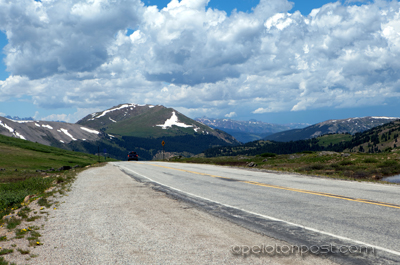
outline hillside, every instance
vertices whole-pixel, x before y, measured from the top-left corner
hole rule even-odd
[[[263,139],[268,140],[284,142],[294,141],[314,138],[322,135],[329,134],[336,134],[347,133],[354,134],[358,132],[362,132],[370,129],[374,127],[382,125],[398,119],[393,117],[365,117],[361,118],[352,118],[337,120],[330,120],[315,124],[307,127],[303,129],[297,129],[285,131],[273,134],[268,136]]]
[[[125,160],[128,152],[134,150],[140,154],[140,159],[151,160],[162,150],[161,142],[166,141],[165,150],[176,155],[188,156],[197,154],[211,147],[229,145],[238,145],[238,141],[230,135],[217,129],[213,129],[189,118],[173,109],[162,106],[127,104],[121,104],[110,109],[88,115],[76,124],[28,120],[11,120],[0,116],[0,135],[12,137],[70,150],[102,155],[118,159]]]
[[[285,125],[276,124],[268,123],[263,122],[254,120],[246,121],[240,121],[229,119],[219,119],[203,117],[201,118],[196,118],[195,120],[209,126],[213,128],[219,129],[228,133],[233,136],[238,140],[244,143],[248,142],[262,139],[267,136],[274,133],[288,130],[296,128],[303,128],[309,125],[309,124],[294,123]]]
[[[111,134],[115,134],[123,136],[150,138],[168,137],[190,135],[194,136],[207,135],[211,135],[229,144],[238,144],[239,142],[230,135],[221,131],[213,129],[206,125],[191,119],[171,108],[167,108],[160,105],[155,106],[151,105],[125,104],[121,104],[101,112],[93,113],[78,121],[77,124],[85,125],[105,132]]]
[[[395,120],[380,126],[375,127],[366,131],[352,135],[348,134],[328,134],[310,139],[287,142],[280,142],[264,140],[251,142],[240,146],[228,147],[212,148],[205,151],[206,157],[225,156],[248,155],[258,155],[263,153],[290,154],[302,152],[323,151],[346,152],[380,153],[395,150],[400,150],[400,145],[398,136],[400,135],[400,120]]]
[[[77,152],[69,151],[58,148],[45,145],[11,137],[0,135],[0,182],[11,182],[41,175],[41,173],[37,171],[53,169],[50,172],[64,166],[68,166],[72,167],[77,165],[81,167],[98,162],[98,157],[93,155]]]
[[[61,122],[42,121],[26,120],[11,120],[0,116],[0,134],[3,135],[39,143],[46,145],[60,145],[71,143],[69,142],[79,140],[88,141],[98,141],[101,137],[99,131],[81,125]]]

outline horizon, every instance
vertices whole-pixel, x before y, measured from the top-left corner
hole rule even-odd
[[[129,5],[119,1],[90,2],[76,1],[57,2],[28,0],[6,3],[0,0],[0,47],[2,51],[0,66],[0,116],[32,117],[36,120],[59,120],[73,123],[91,113],[107,109],[127,101],[171,107],[193,119],[204,116],[219,119],[225,118],[240,121],[254,120],[275,124],[302,123],[313,124],[329,120],[374,116],[396,117],[399,112],[400,66],[397,62],[400,56],[400,6],[398,1],[325,1],[247,0],[228,1],[186,0],[150,0],[144,1],[132,0]]]

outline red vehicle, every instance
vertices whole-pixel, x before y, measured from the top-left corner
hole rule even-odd
[[[139,161],[138,160],[138,154],[136,152],[132,151],[133,152],[129,152],[128,155],[128,161],[133,160]]]

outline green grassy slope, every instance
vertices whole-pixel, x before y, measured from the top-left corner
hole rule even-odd
[[[0,135],[0,225],[5,222],[1,218],[16,209],[21,207],[25,197],[31,195],[42,196],[45,190],[55,185],[54,183],[64,182],[76,173],[71,170],[57,170],[64,166],[68,166],[73,167],[77,165],[81,167],[88,165],[97,163],[98,157],[93,155],[65,150],[23,140]]]
[[[76,166],[74,165],[84,166],[95,163],[97,160],[97,156],[77,152],[69,151],[32,142],[0,135],[0,168],[5,170],[0,170],[0,182],[13,182],[41,175],[35,170],[47,170],[51,168],[57,169],[63,166]]]
[[[333,145],[343,142],[350,141],[352,138],[353,137],[349,134],[327,134],[329,135],[324,135],[322,136],[317,138],[318,140],[318,144],[322,146],[326,147],[332,144]]]
[[[154,138],[163,137],[185,135],[194,135],[196,134],[193,127],[186,128],[175,126],[166,130],[159,126],[156,126],[164,123],[167,119],[170,119],[174,110],[170,108],[153,108],[148,111],[117,123],[109,124],[106,129],[106,133],[127,136],[142,137],[146,138],[150,136]],[[188,125],[192,125],[194,121],[194,123],[199,127],[206,130],[206,126],[192,120],[179,113],[176,113],[179,121]]]

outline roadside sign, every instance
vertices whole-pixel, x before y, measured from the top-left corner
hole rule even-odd
[[[164,140],[163,142],[162,140],[162,146],[166,145],[165,144]]]

